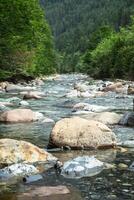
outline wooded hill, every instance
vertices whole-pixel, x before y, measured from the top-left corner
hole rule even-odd
[[[92,76],[96,78],[125,78],[134,79],[134,34],[134,20],[131,20],[131,15],[134,14],[134,2],[131,0],[64,0],[41,0],[41,3],[44,7],[46,11],[46,16],[52,28],[55,39],[56,49],[60,52],[59,61],[59,72],[66,72],[78,71],[88,73]],[[120,27],[126,27],[123,29]]]

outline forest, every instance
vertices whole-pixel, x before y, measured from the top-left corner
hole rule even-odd
[[[57,72],[60,73],[65,73],[78,72],[87,73],[96,78],[126,78],[133,79],[133,66],[134,62],[133,58],[134,53],[133,46],[134,41],[133,37],[134,31],[134,21],[132,16],[134,15],[134,3],[130,0],[82,0],[84,1],[76,0],[32,0],[29,2],[26,0],[1,0],[0,5],[1,11],[0,15],[1,25],[0,33],[1,37],[0,46],[0,77],[4,80],[12,76],[29,76],[34,77]]]
[[[49,74],[55,72],[55,55],[53,45],[53,41],[51,31],[49,25],[44,17],[44,13],[37,0],[31,0],[29,1],[25,0],[0,0],[0,25],[1,23],[0,36],[1,40],[0,41],[0,75],[1,79],[6,79],[12,76],[38,76],[41,74]]]
[[[58,64],[60,72],[75,72],[75,71],[87,73],[97,78],[101,78],[118,77],[123,78],[127,77],[132,78],[133,66],[133,58],[132,60],[134,54],[133,49],[133,27],[128,27],[128,25],[132,24],[131,16],[133,15],[134,11],[134,2],[130,0],[82,0],[84,1],[76,0],[41,0],[41,4],[43,5],[46,10],[46,16],[51,26],[55,40],[56,49],[58,50],[60,55]],[[102,47],[104,52],[105,56],[99,52]],[[95,56],[91,58],[90,52]],[[124,32],[121,27],[125,27]],[[116,44],[115,40],[119,40],[116,42],[121,44]],[[116,54],[116,60],[113,55]],[[112,50],[112,46],[117,46],[115,47]],[[117,59],[119,55],[121,59]],[[104,37],[106,39],[104,42]],[[107,41],[107,37],[109,38]],[[111,53],[110,55],[109,50]]]

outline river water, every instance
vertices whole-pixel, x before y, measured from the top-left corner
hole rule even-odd
[[[104,170],[99,174],[93,177],[78,179],[74,180],[70,179],[66,179],[59,174],[53,169],[43,173],[43,180],[34,183],[33,185],[50,186],[61,185],[65,185],[71,190],[71,194],[63,196],[55,196],[50,198],[50,199],[59,200],[64,198],[64,200],[77,200],[81,199],[84,200],[88,199],[95,200],[113,200],[111,199],[120,200],[126,200],[124,199],[133,200],[134,198],[134,172],[127,170],[129,169],[123,170],[117,167],[113,169]],[[45,116],[57,121],[62,118],[73,115],[71,108],[75,104],[81,102],[85,102],[98,105],[107,106],[111,108],[111,111],[114,111],[118,113],[123,113],[132,110],[132,101],[133,97],[129,96],[128,98],[115,98],[115,94],[110,94],[105,97],[99,97],[92,99],[68,98],[64,97],[65,94],[71,90],[75,82],[83,82],[89,80],[90,82],[90,79],[82,75],[71,74],[73,75],[63,75],[59,76],[56,80],[47,80],[43,86],[38,87],[38,91],[42,92],[47,93],[47,97],[43,99],[37,100],[29,100],[30,108],[37,111],[42,112]],[[0,124],[0,138],[7,138],[20,139],[28,141],[42,148],[46,148],[48,143],[50,133],[54,124],[47,123],[41,123],[37,123],[19,124]],[[53,152],[54,155],[58,157],[62,161],[66,161],[77,156],[82,155],[96,155],[97,158],[103,161],[118,165],[118,164],[123,163],[129,166],[134,160],[134,150],[131,149],[124,153],[117,152],[116,150],[94,151],[71,151]],[[0,200],[20,200],[18,194],[25,191],[28,187],[32,187],[32,185],[27,185],[23,183],[18,183],[18,184],[2,187],[0,194]],[[117,136],[118,140],[121,141],[130,139],[134,139],[134,131],[132,128],[117,126],[111,127]],[[6,98],[16,96],[16,94],[1,94],[1,98]],[[40,197],[35,197],[36,200],[45,199],[49,200],[49,197],[48,198]]]

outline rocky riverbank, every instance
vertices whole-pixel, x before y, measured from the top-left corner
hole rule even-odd
[[[94,80],[84,75],[60,75],[35,80],[28,83],[14,84],[6,82],[0,83],[0,159],[1,170],[0,174],[3,182],[3,176],[6,180],[8,177],[12,180],[18,176],[23,178],[28,175],[38,175],[44,176],[51,167],[52,171],[56,166],[62,170],[61,162],[63,163],[63,169],[65,169],[64,162],[68,161],[71,165],[72,160],[80,156],[82,160],[86,154],[91,163],[86,165],[86,161],[78,163],[72,169],[72,165],[66,170],[74,170],[70,173],[80,174],[82,178],[84,173],[96,176],[103,173],[101,169],[98,174],[98,168],[96,173],[91,173],[92,169],[97,167],[97,161],[93,159],[89,159],[93,156],[106,165],[108,170],[117,171],[121,169],[129,171],[129,167],[131,168],[130,173],[133,173],[132,159],[127,164],[122,161],[114,163],[118,156],[126,156],[134,147],[134,120],[133,105],[134,83],[129,81],[117,80],[113,82],[109,81]],[[45,178],[39,179],[34,176],[32,180],[40,181],[42,185]],[[63,181],[68,185],[67,176]],[[19,182],[17,177],[17,182],[11,181],[14,185]],[[110,172],[106,170],[104,170],[106,174]],[[54,180],[50,186],[56,183]],[[46,152],[50,150],[52,154]],[[57,165],[57,160],[61,161]],[[91,198],[89,193],[88,199]],[[88,173],[85,172],[88,168]],[[78,151],[73,152],[74,149]],[[60,176],[65,173],[62,172]]]

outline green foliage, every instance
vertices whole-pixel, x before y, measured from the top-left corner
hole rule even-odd
[[[88,73],[97,78],[125,78],[134,79],[134,21],[132,18],[132,23],[129,27],[125,28],[121,28],[119,33],[118,31],[118,33],[111,31],[111,33],[101,40],[96,47],[96,48],[88,50],[83,58],[84,62],[86,66],[85,71],[86,69]]]
[[[23,0],[0,0],[0,21],[1,25],[0,34],[1,39],[0,46],[0,65],[1,73],[6,71],[12,73],[11,74],[25,74],[27,73],[33,75],[43,74],[50,73],[54,72],[55,62],[55,58],[53,48],[52,38],[50,29],[44,17],[44,13],[40,7],[38,0],[29,0],[31,1]]]
[[[94,49],[99,42],[108,34],[111,28],[117,31],[119,31],[119,27],[128,25],[130,21],[130,16],[134,8],[134,2],[131,0],[40,0],[41,4],[46,8],[46,16],[52,28],[53,34],[55,38],[56,49],[61,53],[62,57],[66,57],[62,59],[61,64],[63,60],[63,62],[66,66],[60,67],[62,72],[70,71],[74,71],[74,69],[79,72],[79,69],[83,70],[86,66],[82,66],[81,59],[82,58],[78,58],[76,64],[75,59],[77,54],[82,55],[88,49]],[[102,27],[101,30],[98,28]]]

